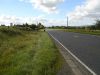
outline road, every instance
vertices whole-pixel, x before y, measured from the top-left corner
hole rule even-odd
[[[97,36],[85,34],[76,33],[70,32],[57,31],[51,30],[53,31],[48,31],[50,34],[58,40],[60,41],[58,42],[60,42],[67,48],[78,58],[86,65],[98,75],[100,75],[100,36]]]

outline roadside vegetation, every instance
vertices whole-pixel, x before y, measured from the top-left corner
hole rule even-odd
[[[52,41],[49,37],[46,32],[40,31],[37,29],[41,29],[42,26],[41,25],[37,27],[38,26],[33,25],[31,26],[27,25],[23,26],[18,25],[20,26],[0,26],[0,75],[56,75],[56,74],[59,70],[63,64],[64,61],[56,47]]]
[[[98,35],[100,35],[100,30],[91,30],[85,29],[87,30],[83,29],[67,29],[63,31],[69,32],[73,32],[85,34]]]

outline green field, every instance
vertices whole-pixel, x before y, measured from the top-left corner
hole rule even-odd
[[[58,30],[68,32],[72,32],[85,34],[98,35],[99,37],[100,33],[100,30],[94,30],[82,29],[49,29],[52,30]]]
[[[0,75],[56,75],[56,74],[60,69],[63,64],[64,61],[56,47],[46,32],[38,31],[39,32],[35,31],[25,31],[14,28],[10,28],[5,27],[1,28],[0,29]]]
[[[98,35],[100,35],[100,30],[91,30],[79,29],[64,29],[63,31],[69,32],[73,32],[85,34]]]

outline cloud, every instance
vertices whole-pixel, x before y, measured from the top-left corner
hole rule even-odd
[[[0,18],[0,24],[4,24],[15,23],[20,23],[21,22],[21,18],[19,17],[14,16],[10,16],[6,15],[5,17],[5,15],[1,15]]]
[[[11,23],[17,24],[21,24],[26,23],[26,22],[30,24],[34,23],[37,24],[37,22],[42,22],[43,23],[47,21],[45,17],[42,15],[43,16],[31,17],[20,17],[7,15],[1,15],[0,18],[0,24],[4,24],[9,25]]]
[[[66,21],[66,19],[49,19],[47,23],[48,26],[67,26]]]
[[[75,10],[67,14],[68,17],[69,15],[70,20],[78,20],[84,18],[88,18],[86,17],[91,18],[99,18],[100,14],[100,0],[86,0],[86,2],[85,2],[81,5],[76,6]]]
[[[53,19],[48,19],[43,15],[38,16],[34,17],[20,17],[7,15],[1,15],[0,18],[0,24],[10,25],[9,24],[11,23],[16,24],[20,24],[27,23],[32,24],[32,23],[36,24],[40,22],[44,25],[47,26],[52,26],[57,25],[55,26],[59,25],[58,26],[64,25],[62,26],[66,25],[66,20],[61,19],[63,20],[57,19],[59,20],[55,19],[57,20]]]
[[[34,8],[37,9],[38,9],[47,13],[58,13],[57,6],[58,5],[63,2],[65,1],[63,0],[21,0],[19,1],[23,1],[31,3]]]

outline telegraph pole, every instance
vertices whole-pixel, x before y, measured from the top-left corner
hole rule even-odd
[[[68,27],[68,15],[67,17],[67,29]]]

